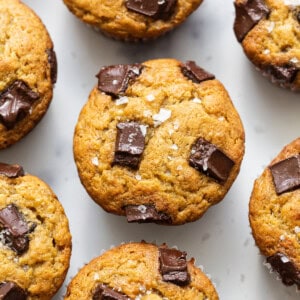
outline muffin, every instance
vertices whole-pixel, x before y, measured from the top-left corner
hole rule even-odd
[[[72,280],[68,287],[64,300],[91,299],[95,300],[100,299],[125,300],[135,299],[146,300],[161,300],[165,299],[182,300],[206,299],[215,300],[219,299],[216,290],[210,281],[199,269],[194,266],[194,258],[186,262],[186,253],[173,248],[169,248],[165,245],[158,247],[156,245],[143,243],[134,243],[124,244],[108,251],[93,260],[82,268],[79,272]]]
[[[107,66],[101,69],[98,75],[98,84],[92,91],[80,114],[74,135],[74,156],[81,181],[92,199],[108,212],[120,215],[126,215],[129,222],[150,222],[173,225],[181,224],[197,220],[212,205],[222,200],[238,174],[244,151],[244,130],[240,119],[224,86],[209,73],[191,61],[183,63],[173,59],[159,59],[147,61],[141,64]]]
[[[167,32],[180,24],[201,4],[202,0],[115,0],[117,1],[103,0],[99,1],[93,0],[64,0],[64,2],[72,13],[76,15],[81,20],[91,25],[107,35],[117,39],[128,41],[137,41],[153,39]]]
[[[0,163],[0,258],[1,262],[0,269],[0,299],[37,300],[46,300],[51,299],[63,283],[69,264],[71,249],[71,238],[67,218],[61,205],[48,185],[36,177],[25,173],[20,165],[11,165]]]
[[[245,53],[249,59],[263,75],[267,77],[274,83],[282,87],[296,91],[300,91],[300,5],[299,1],[279,0],[235,0],[235,4],[236,16],[234,26],[234,30],[237,38],[243,48]]]
[[[263,173],[255,182],[250,201],[250,211],[249,215],[253,236],[262,254],[266,256],[266,261],[270,265],[272,270],[278,273],[285,285],[295,285],[300,289],[300,255],[299,257],[300,246],[299,242],[300,236],[300,204],[299,200],[300,196],[300,139],[298,138],[284,148],[264,171]]]
[[[17,142],[35,127],[46,112],[52,98],[53,91],[53,87],[56,81],[57,71],[56,55],[53,49],[53,44],[45,27],[41,21],[32,10],[18,0],[14,0],[8,1],[0,0],[0,25],[1,29],[0,36],[1,45],[0,60],[0,149],[5,148]]]

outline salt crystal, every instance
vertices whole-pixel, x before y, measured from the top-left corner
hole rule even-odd
[[[113,86],[114,85],[117,85],[118,83],[118,79],[117,81],[116,79],[112,81]]]
[[[272,32],[275,26],[275,23],[273,22],[269,22],[267,25],[267,30],[270,34]]]
[[[263,52],[263,54],[267,55],[270,54],[270,50],[269,49],[265,49]]]
[[[150,102],[155,100],[155,96],[152,94],[150,94],[146,96],[147,101],[149,101]]]
[[[285,239],[285,235],[281,234],[283,235],[280,235],[279,239],[282,241],[286,240]]]
[[[142,178],[140,174],[136,174],[135,176],[136,180],[140,181]]]
[[[120,98],[116,100],[115,99],[115,104],[118,105],[120,105],[128,103],[128,97],[125,96]]]
[[[169,129],[168,131],[169,135],[171,135],[175,132],[174,131],[173,129]]]
[[[180,123],[178,121],[174,121],[173,123],[173,127],[175,130],[179,129],[179,127]]]
[[[139,204],[138,209],[142,214],[146,213],[147,209],[148,208],[144,205],[140,205]]]
[[[173,150],[178,150],[178,146],[175,144],[173,144],[169,147]]]
[[[99,161],[97,157],[93,157],[91,161],[93,165],[98,166],[99,165]]]
[[[166,109],[162,108],[161,108],[158,114],[153,115],[154,125],[155,127],[159,125],[165,121],[170,118],[171,114],[171,110]]]
[[[183,169],[184,168],[180,165],[178,166],[177,166],[176,170],[178,170],[178,171]]]
[[[290,58],[290,62],[294,63],[295,64],[296,64],[300,61],[295,57],[294,56],[291,60]]]
[[[288,6],[300,6],[300,0],[284,0],[284,4]]]
[[[285,256],[281,256],[280,258],[283,263],[288,263],[290,260]]]
[[[98,273],[95,273],[94,276],[94,280],[96,281],[100,279],[100,277]]]
[[[226,119],[222,116],[217,119],[220,121],[224,121]]]
[[[296,234],[300,233],[300,227],[298,226],[297,225],[294,229],[294,230]]]
[[[193,98],[195,99],[192,99],[192,102],[201,104],[202,100],[201,102],[201,99],[197,98]]]
[[[148,125],[139,125],[142,133],[144,137],[146,136],[147,132]]]

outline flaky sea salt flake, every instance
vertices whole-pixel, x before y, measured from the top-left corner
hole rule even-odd
[[[158,114],[154,114],[153,116],[154,124],[155,127],[159,125],[171,117],[171,110],[166,109],[162,108],[161,108]]]
[[[99,166],[99,161],[97,157],[93,157],[91,161],[93,165],[98,166]]]
[[[200,104],[202,103],[202,100],[198,98],[194,98],[193,100],[192,98],[192,102]]]
[[[155,96],[152,94],[148,94],[146,97],[147,101],[151,102],[155,100]]]
[[[115,99],[115,104],[118,105],[122,105],[128,103],[128,97],[125,96],[120,98],[116,100]]]

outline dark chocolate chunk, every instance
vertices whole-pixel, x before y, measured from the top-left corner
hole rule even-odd
[[[272,65],[265,67],[264,71],[270,76],[271,76],[271,80],[276,83],[288,84],[293,82],[296,78],[299,68],[291,64],[285,64],[287,65],[280,66]]]
[[[295,284],[299,287],[300,287],[300,271],[292,261],[285,255],[279,252],[271,256],[267,257],[267,262],[271,265],[273,270],[277,272],[280,276],[284,284],[289,286]]]
[[[3,175],[10,178],[15,178],[17,177],[24,176],[24,171],[22,166],[15,164],[12,165],[3,163],[0,162],[0,175]]]
[[[127,123],[121,123],[117,124],[117,134],[115,148],[115,153],[113,163],[114,166],[116,164],[129,167],[137,170],[145,145],[145,138],[142,132],[141,128],[139,123],[134,122],[129,122]]]
[[[138,64],[132,65],[116,65],[105,67],[103,67],[97,75],[98,79],[98,89],[102,91],[115,97],[120,96],[118,95],[123,95],[128,87],[128,85],[134,81],[137,76],[141,75],[142,65]]]
[[[189,160],[189,164],[197,170],[209,176],[222,183],[226,181],[230,174],[231,169],[234,165],[234,162],[230,158],[214,145],[202,138],[199,138],[196,142],[192,147],[191,154]]]
[[[174,249],[170,249],[164,246],[159,247],[159,252],[160,272],[164,281],[173,283],[180,286],[184,286],[190,284],[190,276],[187,269],[186,252],[182,252],[178,250]]]
[[[162,212],[158,212],[153,205],[129,205],[125,207],[125,212],[127,219],[129,223],[135,222],[142,223],[152,223],[167,224],[171,224],[172,222],[171,217],[167,215],[168,214]]]
[[[297,155],[281,161],[269,167],[271,171],[273,178],[274,183],[276,192],[279,195],[283,193],[297,189],[300,187],[300,156]]]
[[[297,19],[300,24],[300,10],[297,14]]]
[[[236,16],[234,24],[234,31],[237,38],[239,42],[242,42],[244,38],[251,29],[262,19],[269,16],[270,11],[266,5],[264,0],[247,0],[240,3],[235,2],[235,6]]]
[[[27,296],[26,292],[14,282],[1,282],[0,285],[0,299],[3,300],[26,300]]]
[[[25,82],[17,80],[10,86],[4,91],[0,95],[0,121],[8,130],[14,127],[18,121],[22,120],[29,112],[34,102],[39,99],[39,94],[31,90]]]
[[[126,0],[125,5],[127,9],[146,16],[150,17],[154,19],[160,19],[164,20],[169,19],[172,15],[175,9],[177,2],[177,0]]]
[[[93,294],[93,300],[130,300],[130,298],[123,294],[112,289],[108,287],[104,284],[98,284]]]
[[[1,210],[0,211],[0,226],[1,234],[3,234],[6,243],[11,249],[15,251],[19,254],[21,254],[28,250],[29,244],[29,239],[27,234],[34,229],[35,225],[30,228],[22,215],[14,204],[11,204]]]
[[[197,64],[193,61],[187,61],[186,63],[182,65],[181,69],[183,74],[188,78],[192,80],[193,82],[198,83],[203,82],[201,81],[211,80],[215,78],[215,76],[196,65]]]
[[[57,80],[57,60],[55,51],[54,51],[53,48],[46,50],[46,52],[48,56],[48,62],[50,65],[50,75],[52,84],[55,84]]]

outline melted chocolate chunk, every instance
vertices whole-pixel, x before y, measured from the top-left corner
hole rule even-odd
[[[174,249],[169,249],[164,246],[159,248],[159,249],[160,272],[164,281],[173,283],[180,286],[184,286],[190,284],[190,276],[187,269],[186,252],[182,252],[178,250]]]
[[[250,30],[262,19],[269,16],[270,11],[263,0],[247,0],[241,3],[235,3],[236,18],[234,24],[234,31],[237,38],[239,42],[242,42],[245,37]]]
[[[296,78],[297,74],[299,70],[297,67],[291,64],[287,64],[287,65],[280,66],[272,65],[266,67],[265,70],[266,73],[271,76],[272,81],[276,83],[289,84],[293,82]]]
[[[13,282],[1,282],[0,285],[0,299],[3,300],[26,300],[27,296],[26,292],[23,289]]]
[[[54,51],[53,48],[49,49],[46,52],[48,56],[48,62],[50,65],[50,75],[52,84],[55,84],[57,80],[57,60],[55,51]]]
[[[97,75],[98,79],[98,89],[102,91],[115,97],[119,96],[124,94],[129,84],[133,82],[141,73],[142,65],[138,64],[132,65],[116,65],[105,67],[103,67]]]
[[[291,191],[299,188],[300,186],[300,155],[297,155],[281,161],[269,167],[270,168],[275,186],[276,193],[279,195],[283,193]]]
[[[29,227],[23,216],[18,209],[14,204],[11,204],[1,210],[0,211],[0,230],[4,237],[6,245],[19,254],[23,254],[24,252],[28,250],[29,244],[29,240],[27,234],[33,230],[35,226],[35,224]]]
[[[18,121],[22,120],[29,112],[34,102],[39,99],[39,95],[35,92],[30,89],[25,82],[19,80],[14,82],[11,86],[0,94],[0,121],[8,130],[14,127]]]
[[[24,176],[24,171],[22,166],[16,164],[10,165],[11,164],[0,163],[0,175],[3,175],[10,178],[14,178],[22,176]]]
[[[283,254],[278,252],[274,255],[267,257],[267,261],[272,267],[272,269],[276,271],[280,276],[284,284],[289,286],[295,284],[299,287],[300,287],[300,272],[295,265],[288,257]]]
[[[181,69],[184,76],[185,76],[191,80],[196,83],[199,83],[203,81],[210,80],[214,79],[215,77],[214,75],[208,72],[196,65],[197,64],[193,61],[187,61],[186,63],[182,65]]]
[[[133,122],[129,122],[127,123],[121,123],[117,124],[117,134],[115,148],[115,152],[114,159],[112,164],[114,165],[116,164],[129,167],[133,169],[137,169],[145,146],[145,138],[143,134],[139,123]]]
[[[127,219],[129,223],[135,222],[142,223],[152,223],[167,224],[171,224],[172,222],[171,217],[166,214],[162,212],[158,212],[153,205],[129,205],[125,207],[125,212]]]
[[[199,138],[196,142],[192,147],[191,154],[189,160],[189,164],[197,170],[213,178],[221,183],[226,181],[230,174],[231,170],[235,163],[225,154],[214,145],[202,138]]]
[[[177,0],[126,0],[125,5],[127,9],[146,16],[150,17],[154,19],[160,19],[165,20],[170,18],[174,11],[177,3]]]
[[[93,294],[93,300],[130,300],[130,298],[125,295],[114,290],[108,287],[104,284],[98,284]]]

